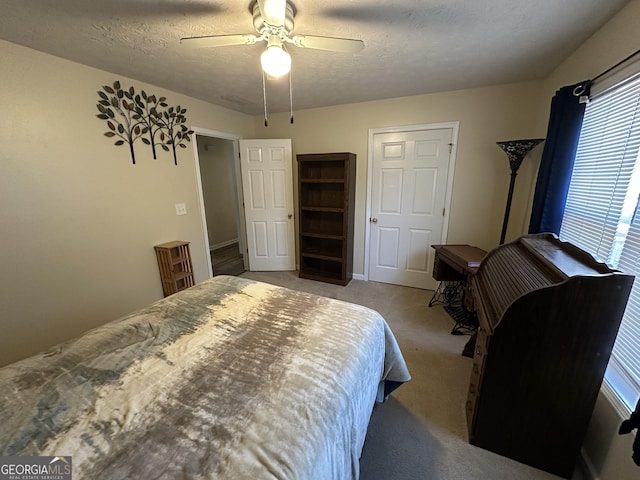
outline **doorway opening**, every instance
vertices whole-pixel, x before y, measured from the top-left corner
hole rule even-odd
[[[241,179],[238,162],[238,139],[233,136],[204,130],[194,129],[194,149],[196,157],[196,168],[199,186],[205,238],[205,245],[209,252],[208,260],[209,276],[226,275],[239,275],[248,269],[246,253],[246,239],[244,231],[244,218],[241,207],[242,203]]]

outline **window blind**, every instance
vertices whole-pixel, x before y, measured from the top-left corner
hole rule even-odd
[[[616,341],[606,376],[614,389],[631,410],[640,396],[640,204],[638,204],[631,223],[620,257],[618,268],[624,272],[636,275],[634,283]],[[640,173],[640,161],[636,170]]]
[[[559,237],[593,254],[597,259],[625,272],[640,277],[640,214],[638,210],[638,196],[640,192],[640,163],[638,156],[640,145],[640,79],[636,78],[604,93],[593,100],[587,105]],[[636,279],[622,322],[605,378],[631,411],[640,395],[640,279]]]

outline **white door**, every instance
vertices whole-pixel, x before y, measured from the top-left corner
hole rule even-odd
[[[295,270],[295,248],[292,162],[291,139],[275,139],[273,140],[240,140],[240,154],[246,225],[249,269],[253,271],[270,271]]]
[[[369,280],[433,290],[436,285],[432,277],[434,251],[430,246],[441,242],[449,165],[453,131],[449,128],[374,134],[373,140],[372,182],[371,201],[369,267]]]

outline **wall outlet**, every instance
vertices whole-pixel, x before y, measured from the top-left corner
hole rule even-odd
[[[176,215],[186,215],[187,213],[186,204],[184,203],[178,203],[180,204],[175,204],[175,207]]]

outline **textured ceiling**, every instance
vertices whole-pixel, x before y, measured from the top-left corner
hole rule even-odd
[[[294,0],[296,11],[294,34],[346,37],[364,40],[365,49],[356,55],[291,47],[294,110],[538,79],[543,78],[625,5],[629,0],[385,0]],[[249,114],[263,113],[262,81],[259,59],[264,43],[208,49],[190,49],[178,42],[181,37],[245,33],[254,33],[249,1],[191,0],[3,0],[0,4],[0,38],[114,73],[113,80],[126,76]],[[271,80],[266,83],[269,113],[289,110],[289,86],[287,80]]]

